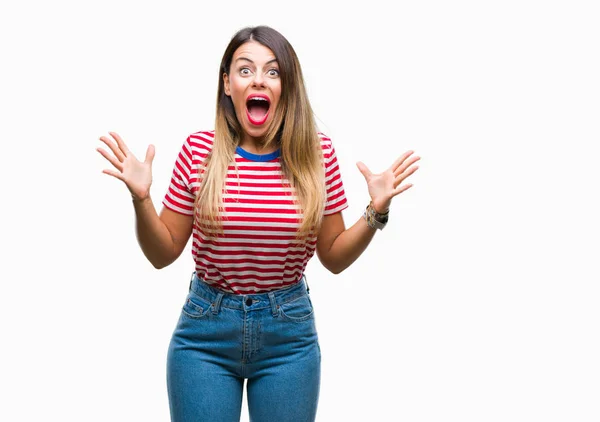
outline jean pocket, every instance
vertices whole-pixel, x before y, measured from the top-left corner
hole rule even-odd
[[[210,305],[207,303],[198,299],[191,292],[186,298],[185,302],[182,308],[182,312],[187,316],[196,319],[205,317],[209,311]]]
[[[311,300],[307,294],[299,297],[288,302],[283,303],[279,305],[279,312],[284,318],[292,321],[299,322],[307,320],[314,316],[314,309]]]

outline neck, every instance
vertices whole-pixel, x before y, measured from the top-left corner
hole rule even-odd
[[[273,142],[269,145],[265,145],[264,139],[260,138],[253,138],[246,135],[239,143],[240,147],[249,152],[255,154],[268,154],[277,150],[280,147]]]

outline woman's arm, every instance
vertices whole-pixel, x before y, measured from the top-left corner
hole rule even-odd
[[[319,259],[326,268],[334,274],[338,274],[348,267],[364,252],[371,241],[377,229],[369,226],[363,216],[350,228],[346,230],[341,211],[332,215],[324,216],[322,224],[317,240],[316,252]],[[400,157],[385,171],[379,174],[374,174],[361,162],[356,164],[366,180],[374,211],[382,214],[388,211],[393,197],[412,187],[412,184],[400,184],[419,168],[413,164],[418,161],[421,157],[410,157],[414,151],[408,151]]]
[[[316,252],[321,263],[330,271],[335,274],[338,274],[347,268],[364,252],[374,236],[377,229],[369,227],[362,216],[353,226],[346,230],[341,211],[332,215],[324,216],[322,226],[317,239]]]
[[[158,215],[149,195],[145,200],[133,200],[134,207],[136,215],[136,233],[138,242],[144,254],[153,266],[158,269],[163,268],[171,264],[180,256],[188,241],[192,232],[193,216],[184,215],[173,211],[163,206],[160,216]]]
[[[112,155],[102,148],[97,148],[98,152],[112,164],[116,170],[105,169],[103,172],[124,182],[132,195],[136,218],[136,233],[139,244],[144,254],[156,269],[162,268],[174,262],[179,256],[187,243],[192,231],[193,217],[180,214],[163,207],[159,218],[150,196],[150,188],[152,181],[152,173],[151,168],[155,153],[155,149],[153,145],[148,146],[144,162],[140,162],[129,149],[121,137],[115,132],[109,132],[112,139],[102,135],[99,139],[107,145],[112,152]]]

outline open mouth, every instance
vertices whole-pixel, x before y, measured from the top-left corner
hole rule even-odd
[[[246,106],[248,119],[252,124],[257,125],[261,125],[265,123],[269,114],[270,103],[270,99],[266,95],[260,94],[253,94],[248,97],[246,102]]]

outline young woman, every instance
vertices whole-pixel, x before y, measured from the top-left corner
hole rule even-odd
[[[351,265],[366,248],[377,230],[386,226],[391,199],[413,185],[400,183],[417,170],[412,150],[404,153],[382,174],[372,174],[362,162],[357,165],[367,181],[371,202],[360,219],[347,230],[340,211],[348,207],[332,141],[316,128],[297,56],[288,41],[274,29],[263,26],[241,29],[230,41],[220,66],[215,130],[192,133],[185,141],[175,163],[172,178],[159,216],[150,196],[154,147],[149,145],[144,163],[137,160],[116,132],[100,138],[114,154],[97,149],[116,169],[103,172],[122,180],[131,192],[137,219],[137,237],[143,253],[157,269],[176,261],[192,235],[195,266],[189,290],[169,347],[167,363],[167,383],[172,421],[239,421],[245,378],[251,420],[256,422],[315,421],[319,394],[321,353],[304,269],[315,252],[324,266],[336,275]]]

